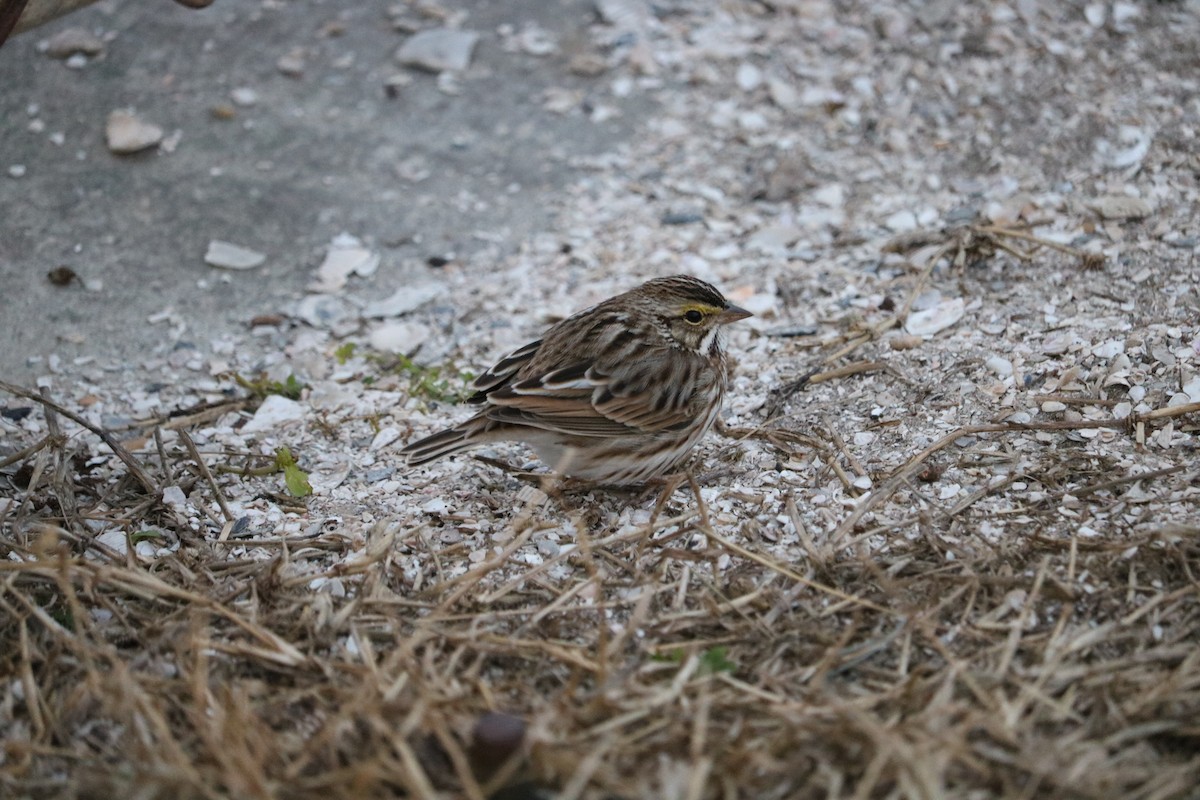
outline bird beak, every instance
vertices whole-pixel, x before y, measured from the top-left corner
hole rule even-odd
[[[731,323],[753,316],[752,313],[738,306],[730,304],[716,317],[719,324],[723,325]]]

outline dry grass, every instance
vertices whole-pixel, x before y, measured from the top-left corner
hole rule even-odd
[[[737,541],[713,527],[708,509],[684,488],[669,500],[655,521],[633,531],[596,526],[581,495],[554,496],[547,506],[592,533],[576,548],[512,576],[511,555],[541,524],[530,504],[509,522],[510,546],[463,575],[446,578],[445,563],[465,557],[459,545],[438,551],[425,530],[378,525],[358,538],[340,529],[267,543],[276,555],[267,561],[231,557],[233,544],[192,536],[127,475],[94,482],[75,454],[85,445],[58,435],[24,456],[26,487],[4,514],[0,569],[1,793],[25,797],[483,797],[516,783],[509,797],[534,797],[538,786],[564,797],[994,797],[1167,798],[1193,796],[1200,779],[1200,543],[1198,527],[1137,528],[1095,540],[1060,533],[1058,501],[1023,509],[1025,534],[994,546],[970,533],[990,513],[972,502],[863,530],[847,513],[840,536],[803,535],[808,559],[784,565],[763,554],[755,521],[742,522]],[[1150,496],[1194,498],[1198,469],[1182,464],[1138,480],[1076,471],[1070,458],[1047,449],[1037,481],[1073,498],[1082,514]],[[99,546],[86,525],[101,510],[111,520],[123,516],[131,533],[151,524],[182,537],[177,553],[149,562]],[[497,768],[520,733],[487,734],[493,710],[525,720],[520,756]],[[144,475],[173,474],[189,486],[209,481],[180,449],[178,462],[144,466]],[[321,575],[341,582],[344,597],[310,588]],[[921,478],[900,469],[892,492]],[[566,581],[550,577],[557,562],[574,567]],[[891,537],[887,547],[867,547],[873,537]]]

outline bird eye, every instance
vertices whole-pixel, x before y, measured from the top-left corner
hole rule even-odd
[[[697,310],[693,309],[688,311],[684,314],[684,319],[691,324],[699,324],[704,318],[702,313]]]

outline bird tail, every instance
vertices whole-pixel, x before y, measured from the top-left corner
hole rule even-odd
[[[414,466],[430,462],[451,454],[482,444],[474,435],[478,433],[477,426],[470,425],[469,422],[444,430],[406,445],[399,453],[405,457],[408,466]]]

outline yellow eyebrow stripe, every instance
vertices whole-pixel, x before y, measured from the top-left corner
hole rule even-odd
[[[720,313],[723,310],[712,305],[702,304],[689,304],[682,307],[682,313],[686,313],[693,310],[698,311],[706,315],[711,315]]]

